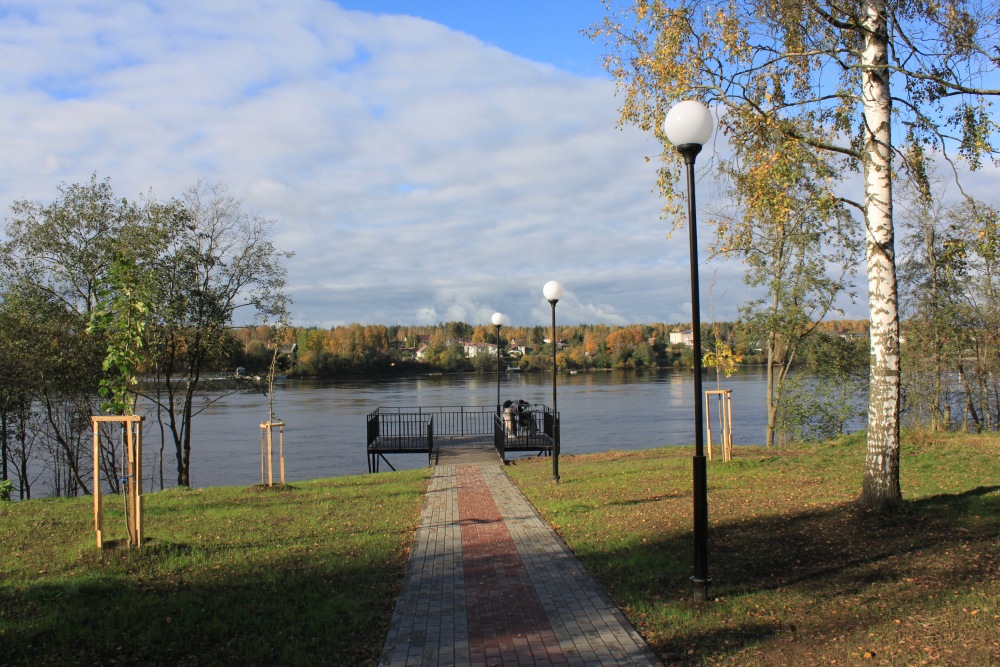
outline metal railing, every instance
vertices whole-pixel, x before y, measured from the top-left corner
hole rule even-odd
[[[385,457],[385,453],[428,453],[428,465],[433,451],[434,425],[434,414],[400,411],[383,414],[380,408],[376,408],[367,418],[367,447],[369,462],[369,472],[377,472],[380,460],[385,462],[391,469],[396,470]]]
[[[506,452],[535,451],[540,455],[551,454],[559,439],[559,416],[546,406],[523,407],[515,412],[510,422],[498,413],[497,406],[443,406],[426,408],[389,406],[377,408],[368,415],[367,432],[370,472],[377,472],[379,460],[383,460],[392,468],[383,453],[427,452],[429,456],[433,448],[433,437],[493,436],[494,444],[501,459],[506,461]]]
[[[494,415],[493,427],[494,445],[501,459],[506,462],[506,453],[514,451],[534,451],[540,454],[551,454],[558,437],[559,415],[544,405],[540,408],[521,410],[515,413],[509,421],[503,416]]]
[[[425,408],[415,407],[380,407],[376,410],[384,415],[395,414],[432,415],[435,420],[435,431],[438,435],[444,436],[489,435],[492,431],[492,419],[496,414],[497,410],[496,406],[446,406]]]

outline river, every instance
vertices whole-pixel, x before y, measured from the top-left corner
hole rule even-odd
[[[284,443],[287,482],[367,472],[365,447],[366,415],[377,407],[494,406],[497,393],[496,375],[458,374],[338,381],[284,380],[275,387],[275,416],[285,422]],[[557,393],[563,455],[693,444],[693,383],[689,369],[642,372],[559,373]],[[260,482],[260,423],[267,418],[267,397],[260,394],[238,393],[219,397],[194,418],[191,461],[191,486],[250,485]],[[734,445],[763,443],[765,424],[765,376],[762,368],[745,368],[722,380],[722,388],[733,390]],[[552,405],[552,375],[511,373],[501,376],[501,401],[523,399],[533,404]],[[150,458],[160,446],[155,418],[145,422],[146,478],[151,479],[158,464]],[[398,469],[414,468],[427,464],[423,454],[389,456]],[[172,448],[165,450],[165,483],[176,477]],[[704,389],[716,389],[715,373],[705,372]],[[720,434],[716,418],[712,437],[717,444]]]

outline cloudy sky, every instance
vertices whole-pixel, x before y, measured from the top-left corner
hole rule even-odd
[[[547,280],[559,279],[567,289],[557,314],[565,323],[690,321],[687,239],[683,231],[669,238],[654,191],[656,143],[632,127],[618,128],[614,85],[598,64],[603,48],[579,33],[603,15],[599,0],[506,0],[500,4],[445,0],[6,0],[0,10],[0,208],[5,218],[14,199],[50,201],[59,184],[109,177],[117,195],[133,198],[150,190],[160,199],[171,198],[199,179],[222,183],[250,209],[277,221],[277,245],[296,254],[288,264],[294,324],[327,326],[346,323],[426,324],[454,320],[485,324],[498,309],[519,325],[546,324],[550,310],[540,291]],[[702,261],[702,318],[732,319],[745,294],[739,265]],[[698,201],[712,197],[707,179]],[[860,305],[847,315],[864,317]]]

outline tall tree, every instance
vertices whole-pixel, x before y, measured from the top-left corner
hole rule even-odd
[[[798,441],[813,442],[827,440],[841,436],[856,424],[858,419],[864,417],[862,397],[868,382],[868,368],[869,354],[867,338],[842,337],[819,329],[801,343],[802,373],[793,374],[786,386],[778,424],[779,437],[788,437]]]
[[[271,240],[275,222],[244,210],[241,202],[232,197],[223,186],[200,183],[188,189],[167,221],[170,225],[167,246],[152,269],[154,275],[150,319],[150,355],[155,361],[153,372],[156,390],[150,397],[155,401],[171,435],[176,455],[177,485],[190,486],[192,421],[203,372],[214,362],[228,354],[234,340],[229,329],[238,313],[245,311],[244,319],[251,320],[263,316],[272,320],[280,318],[288,299],[283,293],[286,272],[280,260],[291,255],[278,251]]]
[[[721,160],[720,172],[731,179],[736,214],[717,214],[715,253],[739,256],[747,265],[744,282],[754,288],[763,288],[765,295],[742,306],[743,325],[750,338],[762,342],[766,355],[767,388],[765,396],[767,418],[765,444],[773,446],[785,384],[800,348],[836,306],[838,299],[851,294],[853,270],[859,251],[858,234],[852,220],[825,185],[832,172],[828,161],[814,159],[809,149],[776,131],[756,136],[759,145],[738,160]]]
[[[966,270],[971,279],[965,284],[969,315],[965,319],[975,326],[974,334],[968,338],[975,355],[977,382],[976,393],[980,404],[979,411],[985,416],[984,425],[995,430],[1000,428],[1000,346],[1000,210],[971,200],[948,212],[951,225],[960,225],[964,232],[963,250],[966,256]],[[970,415],[971,401],[967,395],[966,420]]]
[[[962,407],[962,428],[995,429],[1000,422],[1000,384],[997,380],[996,352],[1000,327],[1000,286],[997,279],[1000,228],[997,210],[973,200],[949,206],[919,198],[909,210],[910,236],[905,240],[901,276],[906,329],[905,362],[907,404],[917,425],[928,420],[932,430],[949,427],[951,423],[950,407],[959,399]]]
[[[87,492],[85,462],[80,460],[81,431],[89,428],[88,416],[94,413],[97,384],[101,377],[100,342],[85,335],[85,329],[98,299],[99,288],[115,253],[145,245],[145,206],[115,197],[109,180],[100,180],[94,174],[88,183],[59,186],[57,197],[50,203],[18,201],[11,206],[12,215],[6,227],[8,239],[0,248],[0,263],[7,299],[11,300],[13,311],[21,312],[25,343],[31,351],[31,390],[40,407],[47,427],[61,452],[59,460],[68,467],[67,483],[58,485],[72,493],[76,488]]]
[[[997,128],[985,96],[1000,94],[1000,90],[982,88],[983,73],[1000,66],[1000,35],[995,28],[999,4],[993,0],[945,0],[939,3],[920,0],[849,0],[837,3],[826,0],[633,0],[630,14],[618,14],[607,0],[608,16],[590,35],[608,40],[611,51],[605,64],[623,92],[622,120],[653,132],[663,141],[663,160],[676,166],[680,159],[662,135],[660,124],[670,106],[682,98],[696,97],[717,105],[719,125],[737,170],[741,159],[760,145],[775,145],[768,137],[778,133],[830,167],[829,179],[820,184],[838,204],[861,215],[865,231],[871,346],[868,444],[860,500],[864,506],[889,509],[900,505],[899,468],[900,357],[892,198],[894,164],[923,184],[928,156],[960,154],[975,169],[993,149],[989,139]],[[660,186],[668,201],[667,213],[681,213],[676,185],[680,167],[661,169]],[[842,195],[851,172],[863,173],[863,197],[853,199]],[[894,139],[893,130],[902,131],[902,139]]]
[[[906,352],[904,356],[904,395],[916,426],[921,426],[925,415],[932,431],[947,430],[951,424],[950,405],[946,395],[946,375],[955,365],[948,361],[961,352],[963,298],[961,285],[967,278],[967,263],[960,230],[947,223],[943,202],[925,197],[921,192],[910,189],[900,199],[899,208],[905,211],[903,228],[910,232],[902,239],[900,256],[901,312],[904,317]]]

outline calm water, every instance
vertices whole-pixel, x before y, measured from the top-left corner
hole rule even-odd
[[[367,472],[365,446],[367,414],[377,407],[494,406],[496,399],[496,376],[465,374],[339,382],[288,380],[275,390],[275,414],[286,423],[284,438],[287,482]],[[650,372],[608,372],[558,375],[558,407],[562,417],[562,453],[569,454],[693,444],[693,386],[690,370]],[[248,485],[260,482],[260,422],[267,420],[267,396],[241,393],[223,397],[194,418],[190,478],[193,486]],[[757,444],[763,442],[765,422],[763,369],[742,369],[731,378],[722,380],[722,387],[733,390],[734,444]],[[552,406],[552,375],[542,374],[506,374],[501,379],[501,400],[516,399]],[[423,454],[389,456],[398,470],[426,465]],[[159,437],[155,421],[146,421],[146,453],[159,448]],[[173,452],[169,447],[165,454],[166,482],[175,477]],[[705,390],[716,388],[715,373],[705,373]],[[152,477],[155,464],[147,459],[146,479]],[[712,437],[717,444],[720,434],[716,417]]]

